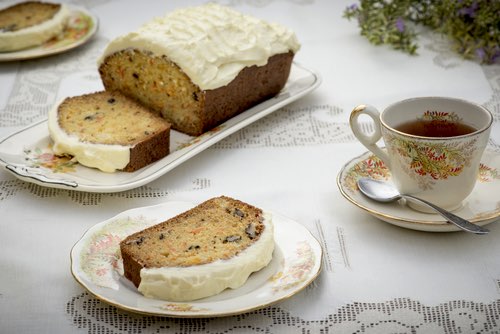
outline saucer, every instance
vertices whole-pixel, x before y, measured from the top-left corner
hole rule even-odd
[[[419,212],[407,207],[403,200],[390,203],[380,203],[365,197],[359,190],[357,186],[357,180],[362,177],[367,177],[392,183],[391,173],[381,160],[368,151],[345,164],[337,176],[337,184],[343,196],[353,204],[380,219],[391,224],[405,228],[422,231],[435,232],[442,232],[461,231],[458,227],[449,223],[441,216],[437,214]],[[500,170],[500,153],[490,150],[486,150],[481,159],[481,163],[477,181],[472,193],[464,200],[461,207],[454,211],[455,214],[476,224],[482,226],[500,219]]]

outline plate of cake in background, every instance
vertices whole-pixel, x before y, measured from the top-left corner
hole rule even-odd
[[[286,27],[247,16],[227,7],[214,4],[207,4],[177,10],[147,23],[137,30],[112,40],[97,61],[99,74],[105,90],[64,98],[56,103],[49,112],[47,121],[41,121],[0,140],[0,164],[20,179],[45,186],[92,192],[118,192],[138,187],[154,180],[231,134],[313,91],[321,82],[320,74],[292,60],[300,46],[294,33]]]
[[[0,9],[0,61],[14,61],[30,59],[57,54],[73,49],[87,42],[98,30],[98,20],[96,16],[83,7],[67,4],[44,2],[28,1],[14,4]]]
[[[319,243],[303,225],[291,219],[268,210],[264,210],[234,198],[219,196],[197,205],[186,202],[172,201],[157,205],[128,210],[89,229],[71,250],[71,271],[76,281],[94,296],[107,303],[128,311],[150,315],[197,318],[236,315],[265,307],[292,297],[307,288],[321,272],[322,249]]]

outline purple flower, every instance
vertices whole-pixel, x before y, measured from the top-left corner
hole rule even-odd
[[[477,57],[482,61],[483,61],[485,56],[486,56],[486,52],[485,52],[484,48],[477,48],[475,52]]]
[[[483,48],[479,48],[475,50],[476,55],[482,63],[493,64],[500,62],[500,47],[495,47],[493,48],[486,48],[488,49]]]
[[[500,48],[496,46],[495,51],[491,59],[491,63],[494,64],[498,62],[500,63]]]
[[[357,4],[353,4],[349,6],[348,5],[347,9],[353,11],[357,10],[358,9],[358,5]]]
[[[399,32],[404,32],[405,28],[405,24],[402,18],[400,17],[396,20],[395,25]]]
[[[458,12],[459,15],[471,17],[471,18],[475,17],[476,11],[478,9],[478,5],[477,2],[473,2],[471,6],[469,7],[461,8]]]

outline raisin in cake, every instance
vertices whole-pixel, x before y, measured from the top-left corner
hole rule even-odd
[[[85,166],[97,168],[106,172],[112,172],[119,170],[130,172],[137,170],[169,154],[170,124],[165,120],[129,98],[117,92],[104,91],[85,95],[67,98],[53,108],[49,113],[48,122],[50,135],[54,143],[53,148],[54,153],[60,155],[65,154],[73,156],[80,163]]]
[[[251,273],[259,270],[268,265],[271,260],[274,247],[273,227],[270,217],[260,209],[235,199],[222,196],[207,201],[181,214],[166,221],[129,236],[119,244],[123,260],[125,277],[132,281],[139,291],[147,297],[175,301],[189,301],[217,294],[227,288],[237,288],[243,285]]]
[[[60,34],[64,29],[69,16],[69,11],[67,5],[41,2],[30,1],[13,5],[0,11],[0,52],[15,51],[39,45]]]
[[[294,33],[281,25],[266,22],[217,4],[209,4],[179,9],[163,17],[154,19],[137,30],[114,40],[108,45],[98,63],[100,76],[106,89],[118,90],[142,103],[163,116],[172,124],[172,128],[190,135],[199,135],[254,105],[279,93],[286,83],[294,55],[301,48]]]

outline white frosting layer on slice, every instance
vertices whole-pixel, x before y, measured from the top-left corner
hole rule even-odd
[[[57,103],[49,112],[48,117],[48,123],[49,133],[53,141],[53,150],[56,155],[67,154],[71,155],[80,163],[85,166],[97,168],[105,172],[114,172],[123,168],[130,162],[130,150],[131,146],[100,144],[85,142],[81,141],[77,136],[68,134],[60,126],[58,120],[58,108],[61,103]]]
[[[0,31],[0,51],[4,52],[7,51],[15,51],[39,45],[43,43],[63,31],[67,22],[70,12],[66,4],[61,4],[59,11],[50,19],[39,24],[15,31],[6,31],[4,32]]]
[[[271,214],[264,213],[264,230],[257,241],[233,258],[226,260],[222,260],[202,265],[187,267],[178,267],[146,268],[140,269],[141,280],[138,290],[147,297],[171,301],[189,301],[215,295],[228,288],[236,289],[246,282],[250,274],[267,266],[271,260],[274,247],[274,234]]]
[[[132,48],[150,52],[157,56],[165,56],[180,67],[200,89],[205,90],[215,89],[226,85],[232,81],[243,68],[254,65],[261,66],[266,65],[269,57],[274,55],[291,51],[295,53],[299,50],[300,46],[294,33],[285,27],[275,23],[269,23],[250,16],[244,15],[232,9],[216,4],[209,4],[177,10],[164,17],[154,19],[137,30],[114,40],[109,44],[98,62],[98,66],[103,62],[106,56],[125,49]]]

